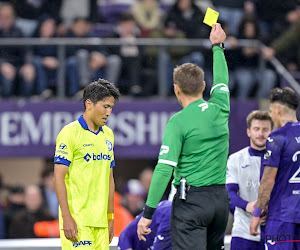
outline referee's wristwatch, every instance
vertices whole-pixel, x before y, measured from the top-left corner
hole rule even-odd
[[[225,48],[224,43],[214,43],[213,45],[212,43],[212,48],[215,48],[213,47],[218,46],[224,50],[225,50]]]

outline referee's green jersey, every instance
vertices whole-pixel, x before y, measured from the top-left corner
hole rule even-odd
[[[66,125],[61,131],[57,137],[55,156],[54,163],[69,166],[65,179],[67,193],[68,203],[71,214],[78,225],[94,227],[108,227],[107,216],[110,168],[115,166],[113,149],[114,141],[114,136],[112,130],[105,126],[101,127],[96,133],[89,130],[82,115],[78,120]],[[59,215],[60,228],[63,229],[63,222],[60,208]]]
[[[161,192],[160,188],[166,185],[166,176],[170,176],[173,170],[169,166],[174,167],[174,185],[178,187],[181,177],[185,177],[188,185],[199,187],[217,184],[225,184],[226,174],[226,168],[229,146],[229,136],[228,121],[230,110],[230,95],[228,87],[228,70],[223,50],[219,47],[213,47],[213,54],[214,63],[213,68],[214,82],[211,91],[211,96],[209,102],[202,99],[193,102],[170,118],[166,126],[163,140],[159,155],[158,164],[155,171],[148,198],[147,205],[151,207],[156,207],[161,197],[157,197]],[[160,181],[160,186],[156,187],[155,183]]]

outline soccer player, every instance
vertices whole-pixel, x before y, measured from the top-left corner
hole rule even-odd
[[[154,211],[164,192],[174,169],[174,185],[178,188],[182,185],[182,189],[178,190],[173,200],[171,222],[171,230],[172,248],[176,250],[189,249],[221,249],[224,245],[223,238],[229,214],[229,197],[225,186],[227,157],[228,157],[229,139],[228,119],[230,111],[228,80],[228,70],[223,49],[223,45],[226,35],[220,24],[214,24],[211,31],[210,38],[212,45],[214,65],[213,64],[214,81],[211,91],[211,97],[209,101],[203,100],[203,92],[205,88],[204,74],[201,68],[194,64],[188,63],[179,66],[174,69],[174,91],[178,101],[182,105],[183,109],[174,115],[167,123],[157,165],[152,179],[144,213],[139,222],[137,232],[139,240],[146,240],[144,236],[151,232],[150,225]],[[186,196],[182,193],[186,190]]]
[[[109,249],[109,244],[113,237],[114,220],[113,211],[114,189],[113,168],[115,165],[113,148],[114,142],[114,138],[112,130],[105,125],[114,105],[115,100],[118,100],[120,93],[111,83],[102,79],[100,79],[86,86],[83,93],[83,98],[84,114],[77,120],[67,125],[62,129],[57,137],[56,148],[54,162],[54,179],[56,192],[60,207],[59,212],[60,232],[62,249],[73,249],[74,247],[83,246],[87,249]]]
[[[246,147],[235,153],[230,156],[227,163],[227,171],[226,184],[231,200],[231,207],[234,212],[234,222],[232,231],[231,250],[237,250],[241,249],[246,250],[251,250],[260,249],[260,237],[250,235],[249,231],[249,227],[251,219],[257,199],[260,177],[262,172],[261,167],[262,166],[261,162],[265,152],[267,137],[271,133],[273,126],[273,122],[268,112],[255,110],[250,113],[247,118],[247,134],[250,139],[250,147]]]
[[[170,223],[171,217],[171,211],[172,201],[163,201],[158,204],[156,211],[153,216],[153,220],[151,224],[151,233],[145,236],[147,240],[145,241],[140,241],[136,233],[137,229],[137,225],[142,215],[142,213],[135,218],[122,232],[120,236],[118,245],[121,250],[144,250],[148,249],[157,250],[167,250],[171,249],[171,234],[170,230],[171,222]]]
[[[266,248],[271,249],[299,249],[299,242],[293,242],[293,240],[299,240],[300,230],[300,179],[299,175],[300,171],[300,124],[297,120],[296,115],[296,110],[299,104],[297,96],[293,90],[289,88],[276,88],[271,91],[270,100],[270,114],[277,128],[276,130],[271,133],[267,140],[266,148],[267,152],[265,153],[263,162],[264,168],[263,176],[260,184],[258,198],[250,226],[250,232],[253,236],[258,234],[258,226],[261,212],[266,209],[268,203],[268,218],[267,218],[265,235]]]

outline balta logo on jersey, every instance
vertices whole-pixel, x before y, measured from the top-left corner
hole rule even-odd
[[[92,245],[92,241],[80,241],[76,242],[73,242],[73,247],[77,248],[79,246],[87,246]]]
[[[95,161],[98,160],[109,160],[109,161],[111,160],[111,156],[106,154],[101,153],[101,154],[98,155],[93,153],[92,156],[88,153],[83,157],[88,163],[91,159]]]

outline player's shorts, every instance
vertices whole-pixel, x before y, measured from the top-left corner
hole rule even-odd
[[[60,236],[61,240],[62,250],[76,249],[95,250],[108,250],[109,248],[109,235],[108,228],[92,227],[83,226],[77,225],[78,227],[78,242],[76,243],[69,240],[65,237],[64,232],[63,230],[60,230]]]
[[[239,249],[247,250],[261,250],[264,248],[261,248],[260,243],[260,241],[256,241],[248,240],[243,238],[237,237],[232,237],[230,250],[241,250]]]
[[[295,250],[300,249],[300,224],[298,224],[286,222],[274,220],[268,220],[266,225],[265,238],[264,240],[266,248],[264,249],[273,250]]]

